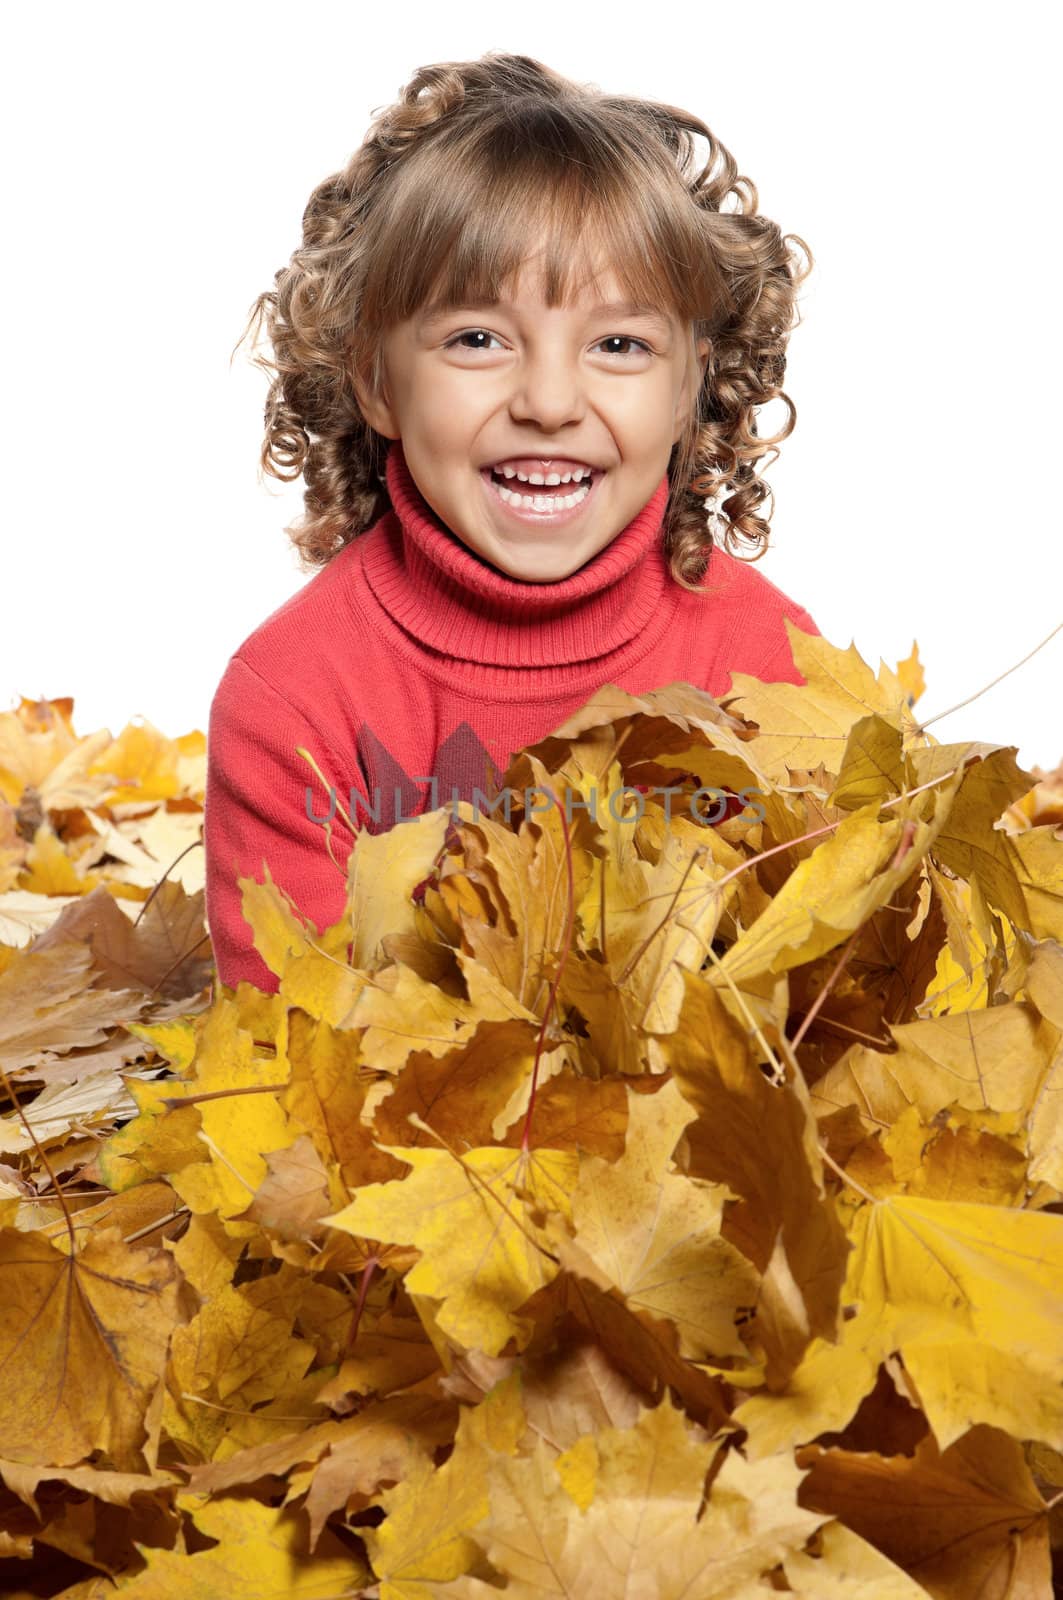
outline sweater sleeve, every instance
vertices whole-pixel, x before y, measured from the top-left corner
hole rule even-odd
[[[756,675],[764,682],[786,682],[801,686],[805,685],[806,680],[795,663],[788,635],[784,623],[781,628],[783,641],[766,664],[763,672]],[[803,632],[819,636],[820,630],[808,612],[802,608],[787,613],[792,623]]]
[[[238,655],[232,656],[212,701],[209,716],[204,824],[206,917],[219,979],[230,987],[243,980],[268,993],[276,993],[280,983],[254,947],[252,928],[242,915],[239,876],[249,876],[263,883],[265,862],[275,883],[291,897],[302,917],[311,919],[318,934],[341,917],[346,899],[345,875],[329,856],[325,826],[307,813],[326,817],[331,796],[296,749],[306,747],[335,793],[336,813],[331,822],[332,853],[344,869],[354,838],[339,816],[341,809],[355,818],[349,801],[352,784],[365,793],[365,782],[350,761],[342,765],[312,723]]]

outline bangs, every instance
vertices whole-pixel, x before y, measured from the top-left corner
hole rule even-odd
[[[707,332],[726,314],[731,297],[706,242],[707,214],[697,207],[679,171],[644,141],[607,137],[600,123],[586,122],[578,107],[539,104],[474,128],[441,128],[439,136],[398,163],[388,195],[387,215],[380,218],[373,263],[365,283],[361,309],[362,332],[374,345],[388,328],[419,313],[497,303],[510,290],[525,263],[537,274],[545,303],[552,308],[580,300],[601,273],[612,270],[622,293],[636,305],[674,315],[680,323]]]

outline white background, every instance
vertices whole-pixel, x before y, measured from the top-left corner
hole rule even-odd
[[[785,387],[798,408],[798,426],[765,476],[775,492],[772,547],[759,569],[810,611],[830,641],[893,664],[918,640],[929,686],[918,709],[925,719],[973,693],[1025,655],[1063,619],[1058,482],[1061,342],[1056,10],[1038,5],[685,3],[634,8],[537,4],[525,13],[495,4],[184,3],[180,5],[54,4],[6,12],[3,394],[5,594],[0,632],[0,710],[28,697],[73,695],[79,734],[142,716],[171,736],[206,726],[211,696],[231,651],[304,581],[283,526],[301,511],[300,487],[258,478],[265,379],[235,347],[254,299],[299,242],[301,213],[311,189],[359,146],[374,109],[392,101],[418,65],[501,49],[530,54],[583,83],[688,107],[715,131],[759,189],[761,210],[810,244],[817,266],[804,288]],[[1063,755],[1057,686],[1063,673],[1063,632],[1026,665],[933,728],[938,739],[980,738],[1018,745],[1021,763],[1053,768]]]

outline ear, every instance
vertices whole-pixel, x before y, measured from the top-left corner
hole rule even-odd
[[[395,439],[401,437],[395,413],[385,387],[385,393],[381,395],[371,393],[368,382],[358,371],[352,370],[351,379],[360,411],[368,424],[378,433],[388,438]]]
[[[688,366],[687,372],[676,407],[673,443],[678,442],[689,423],[694,409],[695,397],[703,382],[711,346],[707,337],[697,341],[695,362]]]

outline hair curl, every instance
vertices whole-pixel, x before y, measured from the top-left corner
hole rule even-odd
[[[490,51],[478,60],[422,66],[390,107],[375,109],[365,140],[343,168],[316,186],[303,213],[303,242],[255,302],[239,344],[265,319],[274,361],[256,355],[253,363],[271,374],[260,468],[284,482],[304,476],[304,515],[287,530],[307,571],[324,565],[390,508],[382,475],[388,442],[365,422],[355,393],[355,374],[375,395],[383,392],[382,339],[387,330],[429,302],[454,305],[497,301],[528,255],[528,216],[543,220],[543,294],[551,307],[567,302],[574,272],[604,258],[634,301],[669,305],[695,341],[709,340],[709,357],[686,430],[672,450],[663,538],[672,574],[684,588],[700,593],[714,540],[704,498],[719,491],[726,526],[722,541],[736,556],[745,540],[757,561],[769,545],[768,519],[757,512],[770,491],[755,469],[793,431],[797,410],[782,388],[790,330],[800,322],[796,291],[814,264],[806,243],[757,213],[757,190],[705,124],[683,109],[578,85],[529,56]],[[775,398],[787,406],[787,422],[772,438],[758,436],[755,410]],[[694,134],[708,142],[708,161],[695,171]]]

